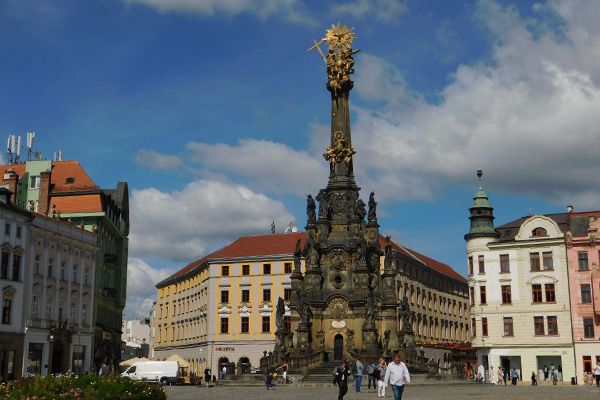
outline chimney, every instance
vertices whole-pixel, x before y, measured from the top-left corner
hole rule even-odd
[[[17,186],[18,184],[19,177],[14,171],[9,169],[6,173],[5,172],[4,178],[7,182],[8,186],[8,190],[13,193],[12,194],[9,200],[13,203],[16,203]]]
[[[40,173],[39,199],[38,200],[38,213],[42,215],[48,215],[48,209],[50,197],[50,187],[51,171],[44,171]]]

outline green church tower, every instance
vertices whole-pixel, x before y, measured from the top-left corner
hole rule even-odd
[[[465,240],[468,240],[479,237],[491,237],[495,238],[499,236],[495,230],[493,221],[494,221],[493,209],[488,198],[486,193],[480,185],[473,199],[472,205],[470,209],[470,229],[469,233],[464,236]],[[481,180],[482,174],[482,170],[477,170],[477,175]]]

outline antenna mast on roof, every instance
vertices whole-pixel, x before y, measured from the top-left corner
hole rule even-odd
[[[31,131],[26,133],[26,139],[27,155],[27,159],[29,162],[32,158],[32,153],[33,143],[35,136],[35,132]]]

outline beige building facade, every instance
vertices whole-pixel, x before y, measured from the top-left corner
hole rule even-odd
[[[567,380],[575,375],[566,251],[563,235],[567,225],[563,214],[528,216],[493,229],[491,207],[482,189],[476,194],[471,212],[471,232],[466,235],[468,260],[472,345],[477,349],[478,363],[488,367],[517,370],[521,380],[529,381],[533,371],[543,381],[543,369],[555,369],[560,379]]]
[[[190,264],[157,285],[157,298],[151,321],[153,334],[154,359],[164,360],[177,353],[191,364],[190,371],[201,376],[207,367],[218,377],[224,365],[228,373],[248,372],[259,365],[260,358],[275,348],[275,314],[278,298],[282,298],[286,304],[284,318],[289,327],[297,322],[292,320],[289,305],[292,296],[291,279],[293,264],[293,251],[297,240],[306,241],[306,232],[296,233],[245,236],[220,250]],[[419,341],[468,341],[468,295],[466,279],[446,265],[394,243],[394,247],[398,252],[399,272],[396,280],[398,297],[407,296],[415,312],[413,325]]]

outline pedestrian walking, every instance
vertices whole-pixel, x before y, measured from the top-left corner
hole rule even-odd
[[[544,377],[545,382],[547,379],[548,381],[549,370],[546,364],[543,369]]]
[[[284,361],[284,363],[277,369],[282,371],[283,383],[287,383],[287,377],[288,365],[286,361]]]
[[[384,358],[380,358],[379,364],[373,373],[377,376],[377,391],[378,397],[385,397],[385,391],[386,387],[385,378],[387,366],[386,362]]]
[[[364,368],[364,367],[359,356],[356,361],[354,374],[355,384],[355,389],[357,393],[360,393]]]
[[[372,363],[367,366],[368,384],[368,391],[370,391],[372,385],[374,390],[377,390],[377,378],[376,380],[374,374],[378,366],[376,363]]]
[[[204,378],[207,385],[208,388],[210,386],[211,378],[211,370],[210,368],[206,368],[204,371]]]
[[[598,361],[594,370],[594,376],[596,383],[597,386],[600,387],[600,361]]]
[[[537,377],[534,371],[532,371],[531,380],[531,385],[533,386],[537,386]]]
[[[340,366],[336,370],[334,375],[334,379],[333,383],[338,386],[338,400],[343,400],[344,397],[348,390],[348,378],[350,374],[349,369],[348,361],[344,360]]]
[[[498,383],[498,375],[495,373],[494,368],[493,366],[490,366],[489,371],[489,375],[490,383],[497,385]]]
[[[505,375],[502,367],[499,367],[498,370],[498,380],[497,384],[500,385],[503,381],[505,386],[506,384],[506,380],[504,377]]]
[[[510,376],[512,385],[517,385],[517,381],[519,376],[515,368],[512,368],[510,371]]]
[[[394,361],[388,365],[385,373],[384,384],[386,385],[390,383],[394,397],[394,400],[401,400],[405,384],[410,384],[410,375],[405,363],[401,362],[399,354],[394,354]]]

